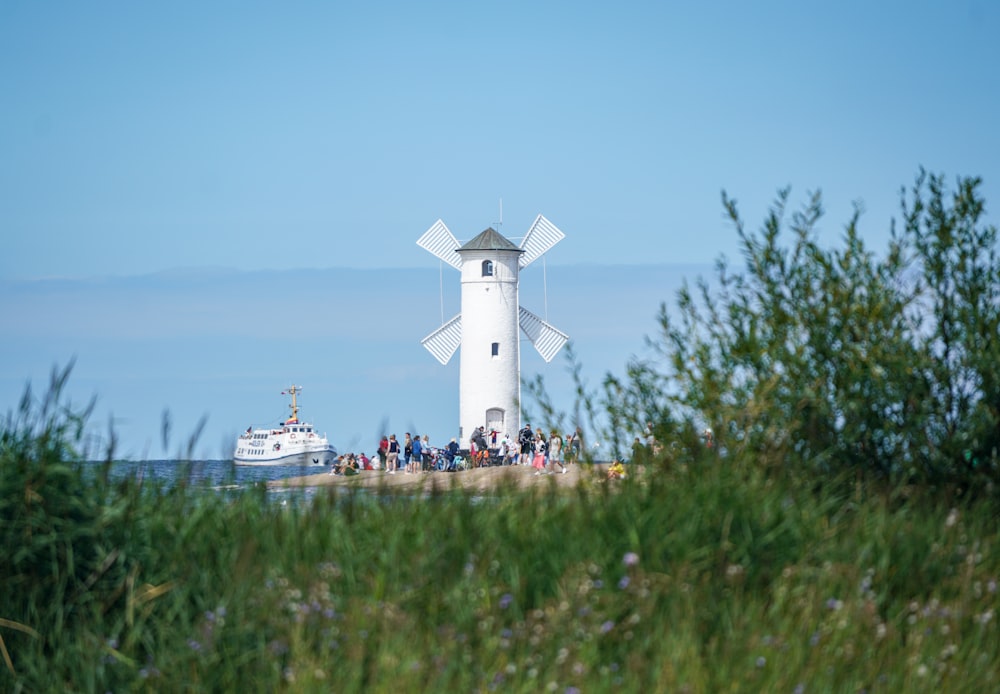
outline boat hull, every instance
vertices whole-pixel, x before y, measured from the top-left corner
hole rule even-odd
[[[279,465],[292,466],[324,466],[332,464],[336,457],[336,451],[332,447],[323,449],[313,450],[292,451],[282,454],[274,454],[264,457],[244,458],[235,455],[234,460],[235,465],[256,466],[275,466]]]
[[[293,427],[286,427],[282,430],[257,430],[252,433],[240,436],[234,451],[233,460],[236,465],[257,466],[287,465],[292,466],[322,466],[334,464],[337,454],[336,449],[325,436],[316,435],[307,423],[292,431]]]

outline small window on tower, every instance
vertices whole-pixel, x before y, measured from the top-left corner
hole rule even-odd
[[[493,276],[494,272],[493,267],[493,262],[490,260],[484,260],[482,264],[482,276]]]
[[[498,342],[494,342],[491,347],[492,351],[492,356],[494,357],[498,357],[499,355],[499,344]]]

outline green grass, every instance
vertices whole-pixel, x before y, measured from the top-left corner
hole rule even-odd
[[[501,489],[486,499],[448,491],[424,498],[365,493],[318,494],[309,502],[281,504],[259,487],[231,498],[189,485],[171,489],[135,480],[115,481],[77,459],[65,418],[9,418],[0,447],[0,635],[6,656],[0,664],[1,691],[571,692],[841,692],[997,691],[1000,687],[997,583],[1000,576],[996,511],[988,502],[961,508],[938,496],[832,483],[820,488],[769,475],[754,461],[724,460],[653,471],[611,484],[595,480],[572,492]]]

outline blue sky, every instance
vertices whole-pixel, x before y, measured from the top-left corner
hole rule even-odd
[[[989,211],[1000,197],[1000,41],[1000,5],[991,2],[529,3],[116,3],[14,2],[0,3],[0,303],[0,411],[15,405],[26,381],[42,384],[52,366],[75,357],[74,388],[82,395],[94,392],[121,423],[123,446],[141,456],[159,427],[126,412],[174,410],[178,433],[202,412],[211,412],[205,438],[212,452],[256,410],[265,411],[287,380],[302,381],[332,431],[345,416],[326,401],[346,399],[375,422],[334,438],[370,437],[384,414],[401,431],[409,414],[384,407],[388,396],[362,380],[345,388],[325,370],[331,362],[355,364],[354,374],[376,372],[407,396],[419,380],[443,394],[439,409],[457,411],[457,376],[431,359],[417,343],[439,321],[438,262],[414,242],[439,217],[464,241],[497,222],[503,198],[503,234],[516,240],[542,212],[568,235],[545,259],[550,272],[593,265],[592,282],[636,305],[633,325],[617,314],[599,315],[549,282],[551,322],[603,326],[571,335],[581,356],[592,346],[594,379],[640,349],[659,301],[668,300],[678,266],[704,267],[722,254],[738,261],[737,237],[721,213],[720,190],[737,198],[750,228],[756,227],[779,187],[791,185],[794,201],[819,188],[827,201],[822,237],[835,245],[856,200],[863,204],[862,233],[872,249],[883,249],[902,186],[910,184],[920,166],[949,175],[981,175]],[[232,320],[261,301],[270,315],[296,308],[297,323],[318,321],[284,350],[276,326]],[[325,296],[324,272],[345,267],[358,273],[350,291]],[[397,291],[359,291],[402,275],[389,269],[421,271]],[[399,342],[365,339],[391,320]],[[630,266],[669,266],[662,276],[630,270]],[[445,274],[445,289],[457,294],[457,276]]]

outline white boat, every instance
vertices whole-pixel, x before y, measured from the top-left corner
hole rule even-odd
[[[233,457],[235,465],[285,465],[316,466],[332,464],[336,458],[336,450],[329,442],[325,434],[318,434],[313,425],[299,420],[298,415],[297,395],[303,388],[293,385],[281,394],[291,395],[292,400],[291,404],[292,416],[279,428],[250,428],[238,438]]]

